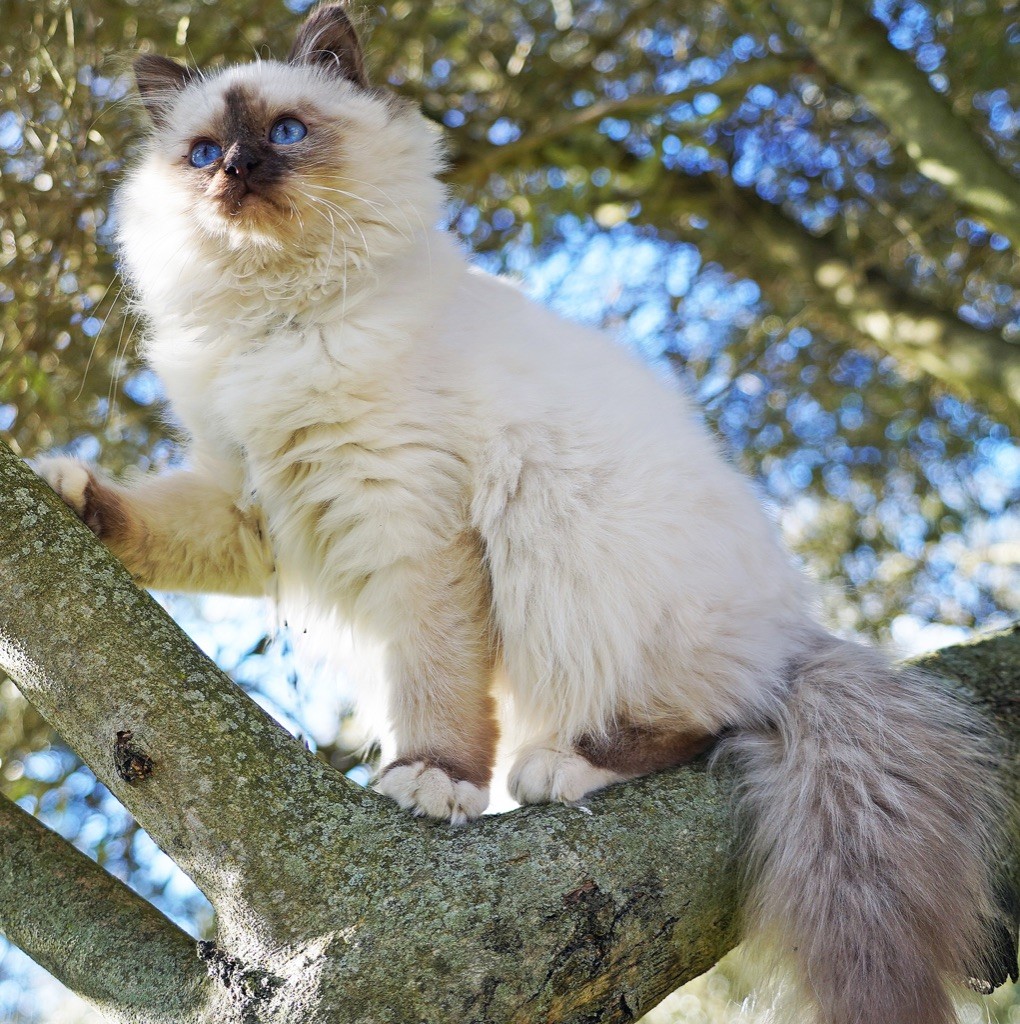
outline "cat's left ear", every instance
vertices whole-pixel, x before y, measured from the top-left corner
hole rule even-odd
[[[319,7],[308,16],[299,30],[288,58],[289,62],[313,64],[366,89],[369,85],[362,49],[355,29],[343,5],[339,3],[330,3]]]
[[[143,103],[150,117],[155,124],[161,123],[167,111],[180,91],[197,76],[197,72],[169,58],[153,54],[142,54],[133,61],[133,69],[138,90]]]

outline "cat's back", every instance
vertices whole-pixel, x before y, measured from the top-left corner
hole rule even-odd
[[[436,331],[444,364],[457,367],[452,375],[477,421],[479,442],[486,451],[519,441],[544,449],[551,460],[559,459],[563,467],[585,465],[618,474],[621,479],[653,476],[665,481],[717,472],[728,478],[732,473],[702,422],[700,412],[668,370],[651,366],[606,334],[567,319],[530,299],[513,283],[474,269],[465,272]]]

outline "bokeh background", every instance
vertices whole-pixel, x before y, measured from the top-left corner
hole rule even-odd
[[[800,28],[760,0],[571,0],[396,2],[356,6],[375,80],[418,100],[450,142],[448,225],[482,266],[516,276],[530,293],[568,316],[603,326],[651,361],[669,366],[698,399],[735,460],[757,480],[792,549],[824,587],[825,615],[834,629],[890,644],[903,655],[932,648],[1015,619],[1020,589],[1020,408],[1020,262],[1013,242],[926,177],[886,125],[819,65]],[[112,470],[161,468],[185,456],[162,407],[159,383],[136,360],[139,324],[117,274],[109,201],[144,123],[131,95],[130,56],[147,49],[202,65],[286,55],[304,0],[0,0],[0,437],[25,457],[55,447],[101,461]],[[0,788],[198,936],[213,928],[208,904],[6,680],[0,682]],[[1020,4],[1006,0],[876,0],[867,7],[892,45],[971,132],[978,156],[1020,173]],[[365,782],[370,771],[346,714],[344,682],[299,672],[270,610],[256,602],[166,597],[164,602],[201,645],[274,715],[338,768]],[[95,1016],[0,938],[0,1022],[92,1022]],[[733,958],[653,1012],[655,1024],[753,1020],[745,968]],[[964,1019],[1020,1023],[1020,1002],[1007,990],[964,1009]]]

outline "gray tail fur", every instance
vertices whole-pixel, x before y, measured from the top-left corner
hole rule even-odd
[[[746,824],[751,881],[745,921],[748,939],[794,982],[793,1007],[775,1017],[784,1023],[802,1019],[817,1024],[950,1024],[956,1020],[950,992],[984,959],[997,913],[992,882],[1003,805],[995,779],[992,744],[976,716],[935,681],[918,672],[894,670],[876,651],[827,637],[809,648],[792,669],[789,692],[767,722],[732,735],[724,745],[743,768],[739,807]]]

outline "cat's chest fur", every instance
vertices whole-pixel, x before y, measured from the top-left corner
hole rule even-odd
[[[362,320],[353,316],[309,324],[298,321],[259,332],[229,334],[187,342],[174,340],[172,357],[156,348],[149,355],[195,442],[237,468],[244,500],[260,506],[268,526],[281,579],[301,580],[304,588],[350,610],[367,582],[378,570],[447,542],[462,526],[468,500],[470,448],[462,407],[448,388],[437,388],[423,360],[393,339],[394,328],[376,319]]]

